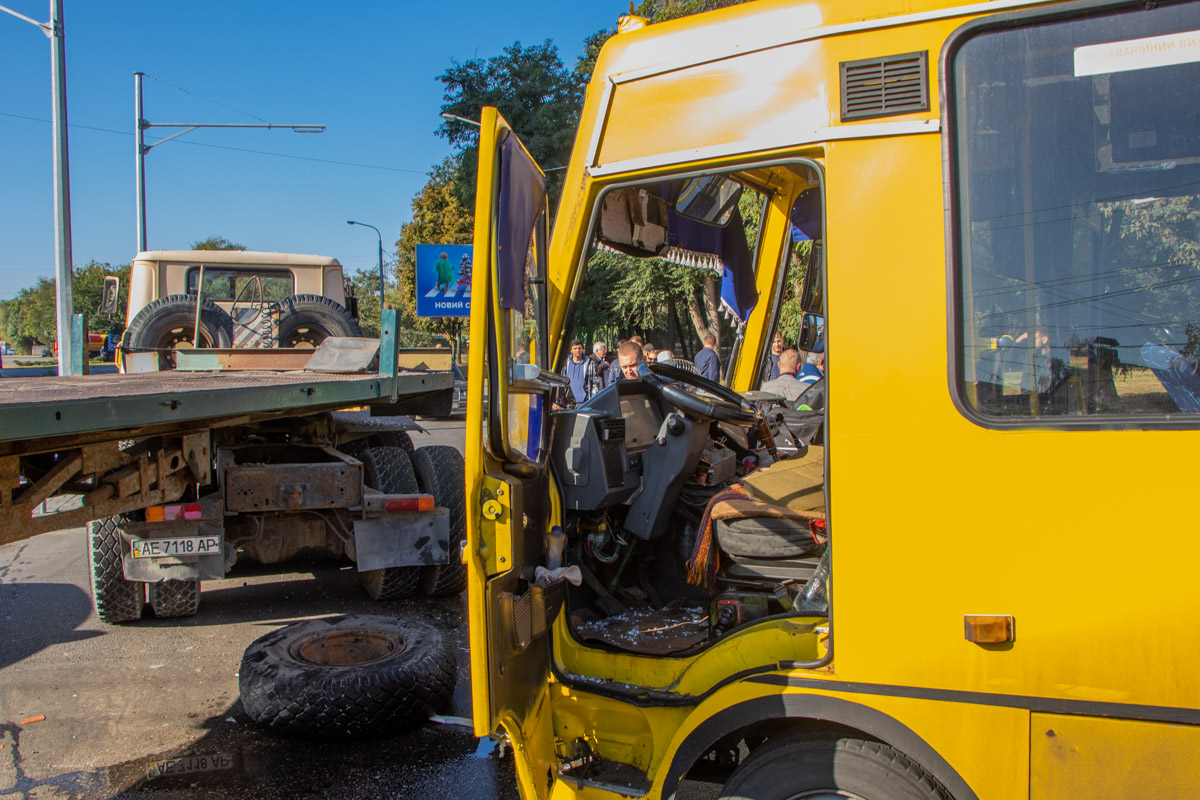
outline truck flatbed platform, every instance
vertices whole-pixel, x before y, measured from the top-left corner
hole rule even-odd
[[[299,370],[287,371],[254,370],[231,372],[192,372],[170,371],[145,373],[3,379],[0,383],[0,453],[13,452],[19,442],[67,437],[81,441],[96,433],[110,440],[115,432],[126,432],[131,436],[153,434],[157,429],[186,430],[192,422],[198,427],[217,427],[250,417],[297,416],[356,405],[389,404],[394,397],[403,405],[453,387],[453,376],[447,372],[412,372],[389,376],[374,373],[340,374]]]

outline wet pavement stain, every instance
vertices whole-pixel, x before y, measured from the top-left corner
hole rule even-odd
[[[116,798],[262,799],[305,798],[419,798],[423,800],[460,800],[465,797],[517,799],[514,765],[507,749],[488,739],[478,740],[469,729],[458,724],[428,723],[412,731],[386,737],[333,742],[281,737],[252,725],[237,704],[203,723],[210,730],[189,746],[89,771],[74,771],[34,781],[21,768],[20,725],[0,725],[0,739],[6,746],[0,753],[0,797],[27,800],[58,798],[73,800],[106,800]]]

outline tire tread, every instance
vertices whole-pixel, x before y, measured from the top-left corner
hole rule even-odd
[[[123,572],[123,541],[121,537],[122,525],[130,519],[124,514],[88,522],[87,530],[89,553],[89,567],[93,598],[97,615],[101,622],[113,624],[135,621],[141,618],[144,608],[145,586],[141,583],[125,579]]]
[[[438,629],[414,620],[385,617],[346,617],[322,620],[308,620],[279,629],[259,638],[245,651],[239,672],[239,688],[244,709],[253,721],[279,732],[318,738],[346,738],[396,731],[419,723],[448,704],[458,675],[454,656]],[[302,662],[290,654],[290,643],[323,627],[336,628],[343,625],[375,627],[402,638],[406,645],[398,655],[372,663],[353,666],[323,667]]]
[[[416,449],[413,456],[413,466],[420,490],[432,494],[436,504],[447,508],[449,513],[450,545],[449,559],[446,564],[421,567],[421,592],[428,595],[451,595],[460,593],[466,588],[467,570],[460,557],[461,545],[466,537],[465,469],[464,458],[455,447],[441,445],[431,445]]]
[[[159,618],[176,618],[192,616],[198,612],[202,584],[197,580],[167,580],[159,583],[147,584],[147,590],[150,606],[155,616]]]

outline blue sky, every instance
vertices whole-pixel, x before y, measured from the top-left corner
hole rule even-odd
[[[152,249],[181,249],[212,234],[258,249],[337,256],[350,271],[375,267],[377,247],[373,230],[345,225],[347,218],[370,223],[382,230],[386,255],[411,215],[411,197],[425,182],[427,171],[451,150],[436,134],[443,88],[435,78],[455,61],[495,56],[515,40],[527,45],[553,39],[566,65],[573,65],[586,35],[613,24],[629,7],[623,0],[525,0],[515,5],[475,0],[337,3],[282,0],[179,2],[173,0],[64,0],[74,262],[128,263],[136,250],[134,71],[144,71],[144,117],[151,122],[325,123],[327,131],[316,136],[283,130],[198,130],[151,150],[146,157],[148,247]],[[54,272],[50,65],[50,42],[35,26],[0,12],[0,277],[0,300]],[[49,0],[0,0],[0,4],[42,22],[49,18]],[[174,132],[149,130],[147,142]]]

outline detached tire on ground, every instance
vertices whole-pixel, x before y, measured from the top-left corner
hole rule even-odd
[[[171,352],[181,346],[207,348],[230,348],[232,344],[232,320],[224,310],[208,299],[201,302],[198,343],[192,341],[196,334],[196,295],[171,295],[153,301],[142,309],[129,324],[122,345],[127,351],[150,350],[168,351],[159,353],[162,368],[174,368],[174,358]]]
[[[456,680],[456,660],[439,630],[425,623],[380,616],[351,616],[295,623],[260,637],[244,653],[239,673],[239,687],[244,708],[253,721],[278,732],[321,738],[344,738],[392,732],[421,723],[449,702]]]
[[[420,490],[433,495],[435,504],[448,509],[450,534],[449,538],[450,550],[448,564],[421,567],[420,587],[423,594],[438,595],[458,594],[466,588],[467,572],[461,558],[462,543],[466,537],[465,512],[465,466],[463,456],[452,446],[433,445],[416,449],[412,456],[412,464]]]
[[[274,305],[279,319],[279,343],[281,348],[316,347],[325,339],[331,337],[360,337],[362,334],[358,324],[345,308],[336,302],[323,296],[302,294],[282,299]]]
[[[124,522],[133,520],[122,514],[87,523],[90,580],[95,608],[100,621],[111,624],[135,621],[141,618],[144,609],[145,587],[142,583],[125,579],[122,566],[123,546],[121,531]]]
[[[353,442],[343,451],[364,463],[364,480],[367,486],[388,494],[416,494],[419,490],[407,450],[399,446],[379,446],[362,442]],[[409,597],[416,593],[421,579],[421,567],[403,566],[364,571],[359,573],[364,589],[373,600],[395,600]]]

